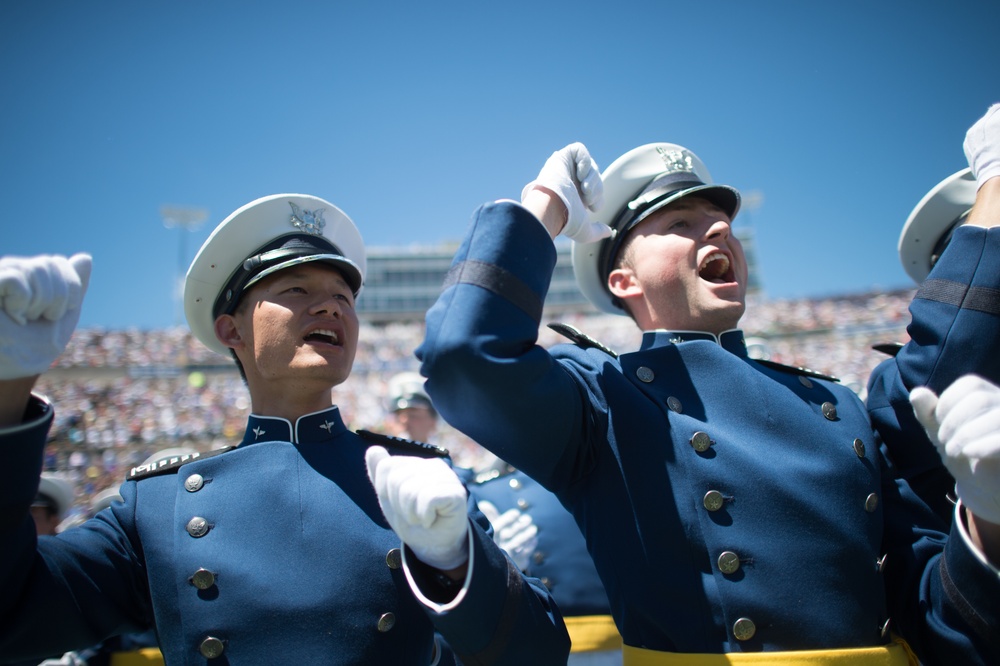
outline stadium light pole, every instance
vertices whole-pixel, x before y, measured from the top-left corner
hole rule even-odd
[[[160,212],[165,228],[176,228],[180,229],[178,252],[178,267],[175,279],[173,298],[175,306],[175,324],[180,325],[183,320],[182,306],[183,290],[183,281],[187,265],[187,238],[188,232],[193,232],[208,218],[207,210],[200,208],[164,205],[160,207]]]

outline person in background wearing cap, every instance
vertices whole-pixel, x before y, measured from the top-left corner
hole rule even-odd
[[[37,534],[49,536],[56,534],[59,526],[65,517],[73,502],[74,492],[72,485],[62,477],[48,473],[43,473],[40,478],[38,491],[30,509],[31,515],[35,522]]]
[[[90,271],[89,256],[0,258],[0,440],[7,455],[0,477],[3,490],[0,571],[0,662],[93,645],[110,636],[155,626],[166,664],[433,664],[436,629],[468,664],[552,664],[565,662],[570,643],[557,608],[543,585],[522,575],[492,539],[488,522],[436,447],[400,444],[391,437],[350,432],[333,402],[332,389],[349,379],[360,327],[354,305],[365,275],[364,245],[352,221],[328,201],[305,195],[274,195],[240,207],[214,230],[191,264],[185,283],[185,311],[192,333],[213,350],[233,354],[248,385],[253,409],[242,442],[232,447],[133,470],[120,489],[122,499],[93,519],[56,537],[37,537],[27,511],[37,487],[44,443],[54,410],[43,397],[31,394],[36,378],[63,349],[75,327]]]
[[[950,525],[956,513],[955,480],[930,440],[920,432],[906,392],[921,385],[938,392],[953,384],[960,376],[973,372],[995,383],[1000,382],[1000,281],[1000,229],[1000,154],[1000,105],[995,105],[967,131],[964,147],[969,166],[942,180],[921,199],[904,223],[897,248],[903,267],[919,288],[910,307],[912,318],[908,331],[910,340],[904,345],[880,345],[876,347],[894,356],[882,362],[870,375],[867,401],[873,420],[883,437],[883,447],[893,472],[908,481],[913,490],[933,508],[945,525]]]
[[[428,393],[444,419],[557,494],[577,519],[609,597],[627,665],[781,663],[870,664],[996,663],[1000,656],[1000,546],[994,540],[1000,527],[966,510],[967,523],[945,533],[932,529],[940,522],[903,481],[889,477],[867,409],[853,391],[814,373],[749,358],[738,322],[744,313],[748,266],[739,242],[730,231],[741,200],[736,189],[713,184],[702,160],[681,145],[663,143],[640,146],[617,159],[602,175],[582,143],[554,152],[518,201],[500,201],[478,208],[437,303],[427,312],[427,335],[417,350]],[[553,240],[561,232],[574,240],[573,265],[583,293],[602,311],[630,316],[644,332],[640,350],[616,355],[584,335],[546,350],[536,344],[543,303],[556,258]],[[970,482],[970,489],[997,493],[1000,479],[986,477]]]
[[[389,383],[389,412],[394,423],[396,436],[431,444],[431,439],[436,430],[438,416],[429,397],[423,390],[423,379],[418,373],[406,372],[392,376]]]

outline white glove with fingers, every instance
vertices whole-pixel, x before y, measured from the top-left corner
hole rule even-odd
[[[945,465],[956,481],[956,491],[963,504],[978,517],[1000,525],[1000,387],[976,375],[966,375],[953,382],[939,397],[925,387],[915,388],[910,394],[910,400],[917,418],[924,427],[931,441],[936,445]]]
[[[501,514],[494,504],[484,500],[478,502],[479,508],[488,518],[494,529],[494,540],[496,544],[510,555],[511,559],[520,570],[526,571],[532,554],[536,550],[538,541],[538,529],[530,515],[513,508]]]
[[[91,274],[92,260],[88,254],[76,254],[69,258],[56,255],[42,255],[31,257],[0,257],[0,379],[12,379],[42,374],[64,350],[72,335],[80,316],[81,307]]]
[[[611,227],[590,219],[590,211],[597,212],[603,204],[603,182],[599,169],[584,144],[578,142],[569,145],[553,153],[544,164],[537,177],[523,188],[521,198],[523,202],[528,192],[534,189],[548,190],[560,198],[567,210],[567,222],[561,233],[577,242],[590,243],[611,236]]]
[[[964,151],[973,174],[977,182],[977,188],[982,186],[989,179],[1000,175],[1000,103],[991,106],[983,117],[978,120],[967,132],[964,144]]]
[[[366,463],[369,477],[374,487],[387,522],[401,539],[421,561],[430,566],[445,571],[455,569],[467,562],[469,522],[466,490],[460,479],[445,461],[439,458],[428,459],[405,455],[391,456],[384,447],[372,446],[366,451]]]

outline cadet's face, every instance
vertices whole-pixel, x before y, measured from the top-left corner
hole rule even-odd
[[[315,262],[302,264],[276,273],[255,284],[243,297],[243,302],[234,317],[246,345],[242,360],[249,382],[253,375],[269,382],[288,376],[297,382],[313,380],[328,388],[341,383],[349,377],[356,351],[359,325],[352,291],[339,272],[328,264]]]
[[[718,333],[735,327],[744,312],[747,277],[747,265],[741,244],[731,233],[731,221],[724,211],[706,200],[691,195],[673,203],[643,221],[632,230],[623,252],[628,252],[628,266],[653,316],[652,327],[680,330],[698,330]]]
[[[436,427],[436,418],[431,414],[430,410],[424,407],[410,407],[396,411],[395,415],[398,422],[409,438],[419,441],[428,442]]]

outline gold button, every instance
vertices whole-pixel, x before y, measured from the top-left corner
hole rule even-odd
[[[722,494],[718,491],[714,490],[710,490],[703,496],[703,504],[707,510],[713,512],[718,510],[723,506],[724,500]]]
[[[721,572],[725,574],[732,574],[739,570],[740,566],[739,557],[733,552],[729,551],[725,551],[718,557],[718,565]]]
[[[812,388],[813,384],[811,380],[803,375],[798,375],[798,379],[802,386],[806,388]]]
[[[199,646],[199,651],[206,659],[212,659],[220,657],[224,651],[224,644],[222,640],[216,637],[208,636],[203,639]]]
[[[386,565],[393,570],[397,570],[401,568],[402,564],[402,559],[401,550],[398,548],[393,548],[387,552],[385,559]]]
[[[377,624],[377,628],[379,632],[384,633],[389,631],[394,627],[396,618],[393,612],[386,612],[379,617]]]
[[[552,580],[548,577],[544,577],[540,578],[540,580],[545,587],[551,591],[552,587]]]
[[[867,496],[865,503],[865,510],[870,513],[876,511],[879,501],[878,494],[872,493]]]
[[[210,588],[215,584],[216,578],[213,572],[203,568],[199,568],[192,576],[189,581],[193,586],[200,590],[206,590]]]
[[[667,404],[669,409],[677,413],[683,413],[682,404],[680,400],[673,396],[669,396],[667,400]]]
[[[836,407],[833,403],[829,402],[824,402],[821,406],[821,410],[823,414],[827,419],[832,421],[837,419],[837,411]]]
[[[711,445],[712,441],[706,432],[696,431],[690,439],[690,444],[696,451],[701,452],[707,451]]]
[[[188,476],[184,483],[185,489],[189,492],[196,492],[202,488],[204,484],[204,478],[199,474],[193,474]]]
[[[546,558],[546,553],[542,551],[536,550],[532,553],[531,558],[534,563],[539,565],[544,563]]]
[[[740,641],[744,641],[748,640],[754,636],[756,631],[755,623],[748,618],[742,617],[737,619],[733,626],[733,633],[735,638]]]
[[[517,507],[522,511],[526,510],[530,507],[530,503],[524,498],[518,498],[516,502]]]
[[[655,378],[655,373],[649,368],[644,366],[640,366],[636,371],[636,375],[639,380],[645,383],[651,383]]]
[[[207,534],[210,528],[206,519],[202,517],[196,516],[189,520],[186,526],[186,530],[192,537],[199,538]]]
[[[866,451],[865,443],[860,438],[856,438],[853,443],[853,447],[855,452],[859,458],[864,458]]]
[[[508,483],[509,487],[515,490],[519,489],[523,486],[520,480],[516,478],[511,478]]]

